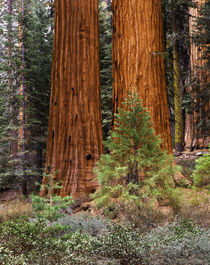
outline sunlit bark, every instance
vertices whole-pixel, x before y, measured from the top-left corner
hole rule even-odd
[[[163,63],[163,34],[162,25],[161,4],[161,0],[112,0],[113,8],[113,80],[113,112],[116,113],[118,108],[127,95],[129,90],[136,89],[143,101],[143,104],[147,109],[150,112],[156,134],[161,135],[163,142],[162,144],[164,149],[172,153],[172,148],[169,124],[169,115],[166,90],[164,66]]]
[[[93,169],[102,151],[102,133],[99,78],[99,51],[98,28],[98,0],[87,0],[83,1],[73,0],[57,0],[55,3],[55,28],[53,54],[50,111],[48,128],[47,151],[46,164],[51,166],[52,171],[58,170],[57,179],[62,181],[63,188],[57,192],[62,196],[69,195],[76,197],[85,195],[95,190],[97,183],[94,178]],[[46,190],[40,194],[46,195]]]

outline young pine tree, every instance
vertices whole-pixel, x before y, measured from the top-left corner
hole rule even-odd
[[[199,188],[203,187],[210,188],[210,154],[209,152],[205,154],[197,160],[196,159],[196,164],[195,169],[192,176],[193,178],[193,182],[194,186]]]
[[[55,194],[55,190],[61,189],[62,187],[62,182],[60,182],[56,181],[56,174],[60,171],[58,170],[52,173],[51,167],[48,165],[44,174],[44,176],[46,180],[46,184],[45,184],[41,186],[41,190],[46,189],[48,190],[49,198],[47,198],[41,197],[37,195],[32,195],[31,197],[32,203],[32,207],[34,211],[36,218],[40,219],[49,220],[51,221],[56,220],[61,217],[65,215],[62,211],[63,210],[67,209],[71,203],[73,203],[72,197],[68,196],[62,198],[59,196]]]
[[[154,134],[149,115],[143,107],[138,95],[134,93],[129,95],[123,104],[123,109],[119,109],[116,115],[116,121],[114,129],[111,133],[111,135],[105,143],[111,153],[102,155],[95,172],[101,187],[93,196],[96,200],[97,207],[102,207],[108,205],[115,198],[114,202],[126,207],[130,205],[142,206],[146,203],[151,206],[151,203],[164,198],[170,201],[174,198],[173,179],[176,169],[173,165],[173,158],[160,148],[160,138]]]

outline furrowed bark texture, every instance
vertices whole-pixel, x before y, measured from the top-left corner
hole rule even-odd
[[[185,148],[188,148],[192,150],[194,149],[194,145],[195,129],[194,109],[194,104],[191,104],[192,112],[193,113],[186,113],[185,122]],[[190,14],[191,16],[189,18],[189,33],[192,38],[192,34],[195,29],[193,20],[195,19],[192,17],[198,15],[197,8],[190,8]],[[198,53],[198,48],[192,43],[192,39],[191,41],[191,54],[190,59],[191,69],[194,67],[192,67],[195,55],[196,54]],[[191,96],[192,94],[192,87],[188,86],[187,89],[187,94],[188,92]],[[192,71],[191,71],[191,76],[193,75]]]
[[[163,52],[163,36],[161,10],[161,0],[114,0],[113,3],[113,87],[113,113],[117,113],[117,108],[120,107],[122,102],[125,98],[130,90],[136,89],[143,102],[143,104],[150,113],[151,117],[156,134],[160,134],[163,140],[162,147],[172,153],[172,148],[169,124],[169,115],[166,90],[165,77],[162,52]]]
[[[73,0],[57,0],[55,8],[55,30],[53,51],[52,78],[50,110],[48,129],[47,150],[46,165],[50,165],[53,171],[58,170],[57,179],[62,181],[63,188],[57,192],[60,196],[72,195],[74,198],[86,195],[94,190],[98,186],[92,171],[102,152],[102,129],[100,105],[99,68],[99,52],[98,29],[98,0],[87,0],[83,1]],[[46,195],[47,191],[41,191],[41,195]],[[45,178],[42,183],[47,183]]]
[[[183,122],[182,103],[182,89],[181,85],[180,68],[181,62],[180,58],[181,54],[181,50],[180,43],[177,37],[173,40],[173,74],[174,96],[174,108],[175,112],[174,117],[175,115],[175,149],[178,153],[184,150],[184,126]],[[179,17],[179,13],[177,9],[175,8],[176,4],[176,0],[172,0],[172,9],[177,10],[175,11],[171,22],[172,24],[172,30],[175,34],[175,36],[178,36],[179,30],[181,27],[181,23]]]
[[[194,97],[194,101],[192,105],[192,114],[187,114],[186,117],[185,141],[186,147],[193,149],[207,148],[210,141],[210,136],[209,138],[208,132],[203,132],[202,128],[197,128],[197,126],[203,119],[203,126],[209,122],[209,101],[205,99],[204,102],[199,95],[200,92],[202,92],[202,86],[209,82],[209,73],[207,69],[205,69],[206,59],[205,61],[202,57],[205,51],[205,47],[198,47],[191,39],[191,78],[196,80],[198,84],[193,87],[188,89],[189,93],[191,92],[192,96]],[[206,0],[197,0],[198,8],[190,8],[190,14],[191,16],[189,20],[189,31],[191,38],[196,29],[196,18],[201,15],[199,10],[201,5],[205,4]]]
[[[174,97],[175,117],[175,150],[179,152],[183,151],[184,150],[183,131],[183,125],[182,108],[182,104],[181,106],[182,100],[181,83],[180,79],[180,75],[179,56],[179,47],[177,41],[178,40],[176,40],[173,47],[173,64],[174,76],[173,80],[174,86]]]

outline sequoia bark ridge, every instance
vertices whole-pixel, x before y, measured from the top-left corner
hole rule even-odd
[[[51,165],[52,171],[59,170],[56,180],[62,180],[63,189],[56,191],[60,196],[72,195],[74,198],[86,195],[96,189],[97,183],[94,178],[93,169],[103,150],[102,143],[102,128],[100,99],[99,66],[99,46],[98,23],[98,0],[87,0],[83,1],[73,0],[57,0],[55,8],[55,29],[53,50],[52,77],[50,108],[48,129],[47,150],[46,165]],[[41,195],[46,195],[48,191],[44,190]],[[47,181],[45,177],[43,184]]]
[[[163,32],[162,25],[161,4],[161,0],[112,0],[113,8],[113,81],[113,113],[117,113],[117,108],[121,106],[122,101],[126,98],[129,90],[136,89],[143,102],[144,107],[150,112],[152,122],[156,133],[162,137],[163,141],[162,145],[165,150],[172,152],[172,148],[169,124],[169,112],[167,100],[167,96],[163,60]]]

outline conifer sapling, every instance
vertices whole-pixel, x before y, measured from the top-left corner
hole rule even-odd
[[[161,139],[155,135],[150,119],[150,115],[142,105],[142,102],[136,93],[130,93],[123,104],[123,108],[118,109],[118,114],[115,115],[115,125],[110,137],[104,144],[109,149],[110,153],[102,155],[98,164],[95,170],[96,175],[100,184],[100,188],[93,196],[98,207],[102,207],[107,205],[113,201],[123,206],[130,205],[134,205],[141,206],[146,204],[151,205],[160,198],[166,199],[174,204],[175,193],[173,187],[173,177],[176,171],[176,168],[173,163],[173,158],[160,148]]]
[[[50,221],[55,220],[65,215],[61,211],[67,209],[71,203],[73,203],[72,197],[71,196],[67,196],[63,198],[55,194],[55,191],[62,188],[62,182],[58,182],[56,179],[55,175],[60,171],[58,170],[54,172],[51,171],[51,168],[48,164],[47,169],[47,170],[44,174],[45,178],[47,179],[47,183],[46,184],[41,186],[41,190],[45,188],[46,189],[48,190],[49,198],[44,198],[36,195],[32,195],[31,197],[32,203],[32,207],[37,218],[42,218],[50,220]]]

